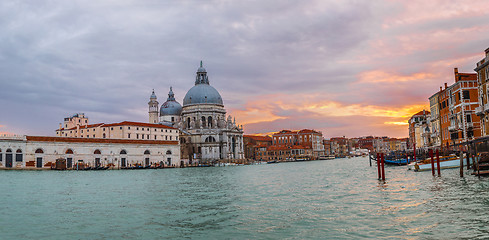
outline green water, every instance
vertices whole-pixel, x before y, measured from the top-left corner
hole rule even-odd
[[[152,239],[175,238],[206,239],[357,239],[361,238],[412,239],[472,239],[489,237],[489,181],[471,176],[459,179],[458,170],[443,170],[441,178],[431,176],[431,172],[414,173],[403,167],[386,167],[387,182],[383,184],[376,179],[376,168],[369,167],[367,158],[354,158],[321,161],[226,167],[143,170],[97,171],[0,171],[0,239]]]

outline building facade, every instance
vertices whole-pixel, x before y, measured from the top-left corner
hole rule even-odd
[[[159,120],[162,125],[168,125],[177,128],[181,130],[180,142],[182,147],[182,158],[190,159],[190,162],[200,162],[205,163],[219,161],[227,161],[244,159],[243,131],[242,126],[237,125],[235,120],[231,116],[227,116],[221,96],[217,90],[211,86],[206,71],[201,62],[196,74],[195,84],[187,93],[184,98],[182,106],[176,101],[171,87],[168,100],[161,106],[159,114]],[[154,105],[156,98],[152,95],[150,98],[149,106],[150,120],[154,109]]]
[[[409,136],[408,147],[412,150],[414,147],[419,148],[428,147],[430,144],[430,138],[428,121],[428,117],[431,112],[424,110],[415,114],[410,118],[408,122],[409,130]]]
[[[461,143],[474,139],[481,136],[480,118],[476,114],[476,110],[479,106],[477,75],[474,73],[459,73],[457,67],[454,69],[455,83],[451,86],[449,91],[450,95],[449,99],[449,117],[450,125],[448,129],[450,133],[450,145]]]
[[[481,129],[481,136],[489,136],[489,88],[488,84],[489,80],[489,47],[485,51],[485,57],[476,64],[476,68],[474,69],[477,75],[478,88],[479,98],[478,97],[479,107],[475,109],[476,114],[480,117]]]
[[[93,167],[105,166],[115,168],[121,168],[135,166],[167,166],[178,167],[189,163],[180,161],[180,154],[179,143],[176,139],[172,141],[150,140],[112,139],[92,138],[55,137],[39,136],[2,136],[0,139],[0,168],[40,169],[49,168],[55,164],[57,159],[62,159],[66,161],[66,165],[68,169],[72,168],[75,169],[80,163],[84,167],[88,166]]]

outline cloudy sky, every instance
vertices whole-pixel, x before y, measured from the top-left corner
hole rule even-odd
[[[428,99],[444,82],[453,83],[453,68],[458,67],[460,72],[473,72],[476,62],[484,58],[484,50],[489,47],[489,14],[487,1],[369,1],[199,1],[156,0],[150,1],[11,1],[0,1],[0,133],[52,135],[63,118],[77,112],[85,112],[91,122],[148,121],[148,100],[153,88],[162,104],[166,99],[171,85],[179,103],[193,85],[199,62],[203,60],[211,83],[222,95],[226,109],[249,134],[270,132],[286,129],[312,128],[322,131],[325,137],[377,135],[396,137],[407,137],[406,121],[413,113],[429,107]]]

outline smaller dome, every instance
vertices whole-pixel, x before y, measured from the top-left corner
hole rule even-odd
[[[166,102],[161,105],[160,110],[160,116],[177,115],[181,115],[182,110],[182,106],[175,100],[173,91],[171,86],[170,89],[168,96],[169,96]]]

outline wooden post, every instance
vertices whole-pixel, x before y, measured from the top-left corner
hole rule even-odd
[[[370,152],[369,154],[369,163],[371,167],[372,165],[372,157]]]
[[[434,162],[434,158],[432,149],[431,148],[429,152],[431,159],[431,164],[432,174],[434,177],[435,173]]]
[[[464,152],[460,151],[460,177],[463,177],[464,176],[463,171],[464,170],[463,167],[463,153]]]
[[[377,164],[378,175],[378,179],[381,179],[381,168],[380,163],[381,165],[380,160],[380,154],[378,153],[377,152],[377,156],[376,160]]]
[[[437,169],[438,177],[442,176],[441,175],[440,161],[439,156],[439,151],[437,148],[436,153],[437,165]]]
[[[406,159],[408,165],[410,163],[408,153],[406,153]]]
[[[382,180],[385,181],[385,174],[384,167],[384,163],[385,157],[383,152],[381,155],[381,159],[382,175]]]
[[[416,156],[416,144],[414,143],[413,147],[414,145],[414,155],[413,155],[415,163],[417,161]]]
[[[469,150],[470,148],[467,149],[466,162],[467,166],[467,170],[470,170],[470,152]]]

